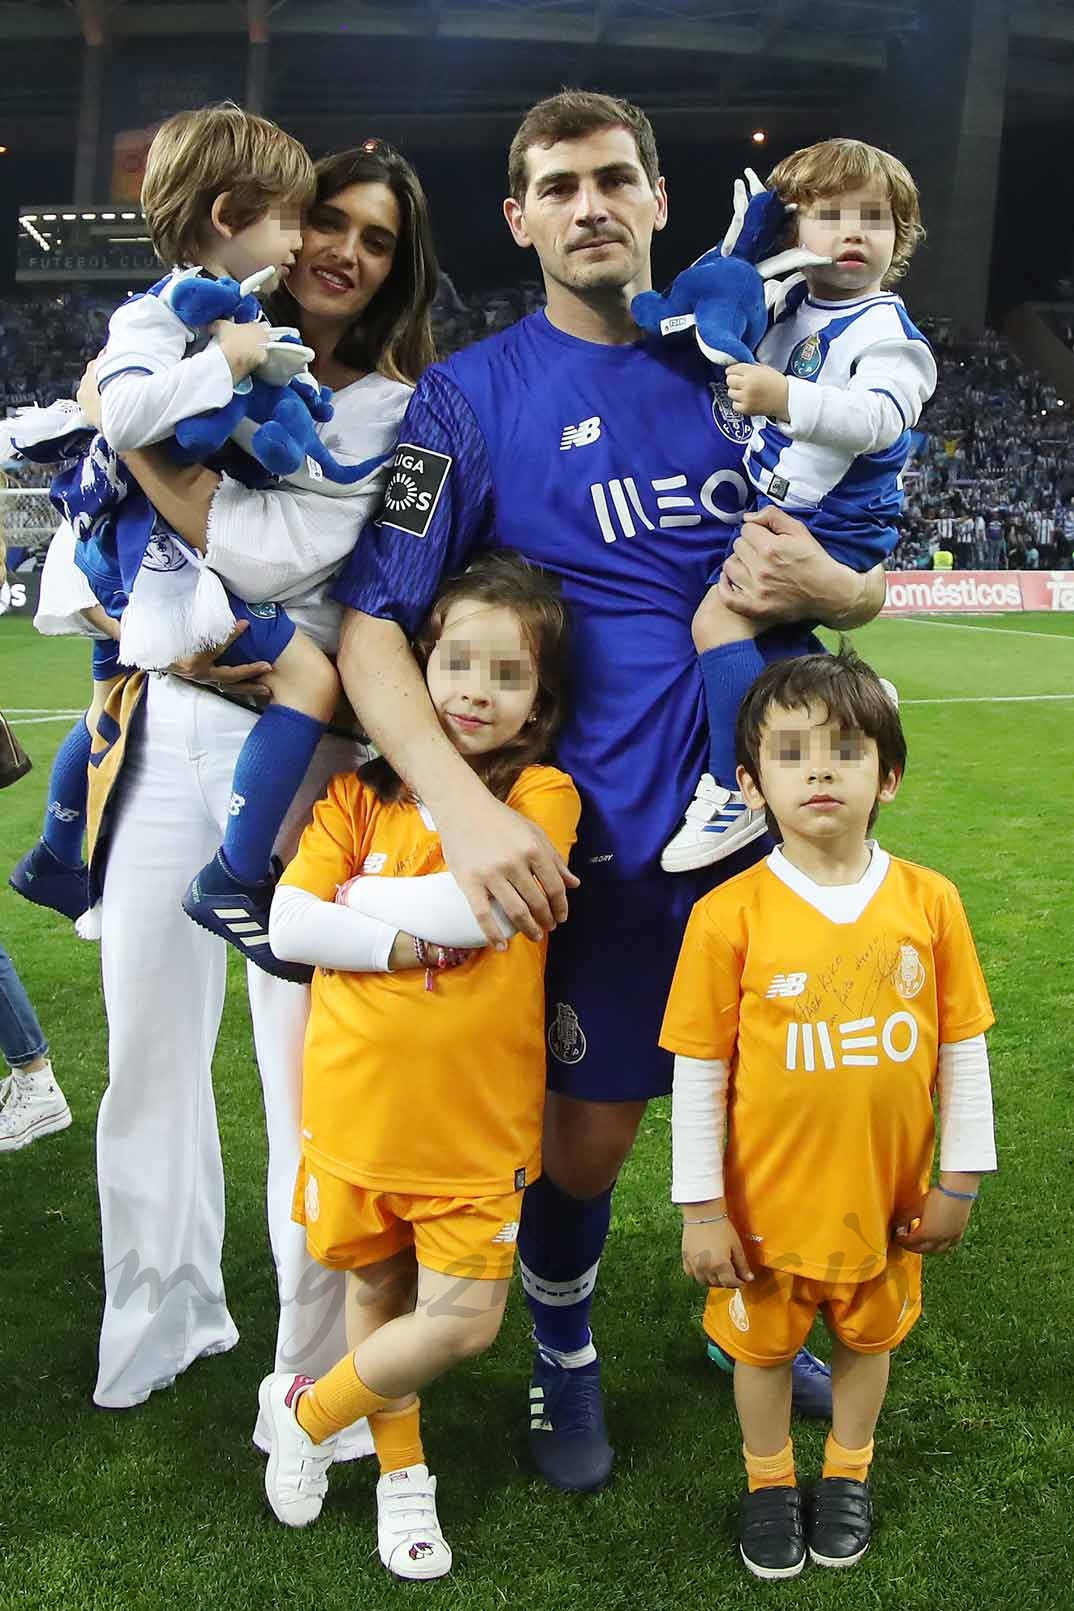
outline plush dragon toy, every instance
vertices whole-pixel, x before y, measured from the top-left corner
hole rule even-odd
[[[754,361],[754,351],[771,322],[805,294],[804,277],[797,270],[831,261],[799,248],[781,249],[794,209],[765,187],[754,171],[746,169],[745,178],[735,181],[732,221],[721,244],[709,250],[676,277],[666,292],[647,291],[634,298],[631,307],[634,320],[648,334],[665,338],[692,327],[700,349],[715,366]],[[790,280],[776,279],[790,272]]]

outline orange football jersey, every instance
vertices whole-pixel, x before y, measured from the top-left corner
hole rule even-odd
[[[516,935],[503,952],[482,948],[460,967],[439,973],[429,991],[421,968],[383,974],[317,970],[314,978],[303,1068],[302,1130],[304,1155],[333,1175],[375,1190],[476,1198],[516,1191],[539,1173],[545,1064],[543,980],[546,946]],[[354,875],[419,876],[446,870],[439,837],[420,807],[412,803],[383,804],[353,773],[334,777],[281,881],[331,901],[338,886]],[[565,859],[574,841],[581,803],[570,777],[551,766],[531,766],[520,775],[507,803],[540,825]]]
[[[928,1184],[934,1147],[933,1096],[940,1044],[973,1038],[994,1022],[989,1000],[959,892],[939,874],[876,851],[859,911],[844,911],[836,922],[808,898],[808,880],[776,872],[766,860],[698,901],[687,927],[661,1034],[663,1047],[691,1058],[726,1060],[730,1066],[725,1187],[730,1216],[758,1263],[830,1282],[867,1281],[884,1265],[892,1228],[916,1206]]]

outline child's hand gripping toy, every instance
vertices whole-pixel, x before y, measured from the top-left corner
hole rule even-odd
[[[752,362],[755,349],[769,325],[770,311],[782,305],[792,287],[804,283],[796,273],[790,281],[769,284],[782,274],[831,261],[796,247],[777,252],[793,210],[765,188],[753,170],[747,169],[744,180],[735,180],[731,223],[721,245],[711,249],[678,275],[666,293],[644,292],[633,299],[631,311],[637,324],[650,335],[666,336],[694,326],[699,348],[712,363],[724,366],[737,362]]]
[[[345,491],[369,474],[367,463],[350,466],[341,465],[321,442],[314,425],[333,418],[330,390],[319,387],[307,368],[315,352],[301,343],[297,329],[276,326],[264,350],[265,356],[255,373],[238,382],[230,403],[180,422],[175,428],[175,441],[192,462],[205,462],[231,439],[274,476],[289,477],[304,469],[323,491]],[[245,324],[258,317],[260,309],[255,294],[276,272],[269,267],[239,283],[230,278],[208,279],[195,275],[175,281],[168,302],[178,318],[191,329],[202,329],[222,318]]]

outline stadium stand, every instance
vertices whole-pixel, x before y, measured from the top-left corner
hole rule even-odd
[[[895,570],[931,569],[935,552],[952,552],[956,569],[1060,569],[1070,567],[1074,539],[1074,402],[1058,397],[1054,387],[1021,365],[1001,336],[991,331],[972,343],[950,340],[941,321],[927,328],[938,354],[940,377],[937,393],[926,409],[906,480],[907,496],[901,541],[888,563]],[[112,302],[99,292],[21,287],[0,301],[0,416],[24,405],[73,394],[84,363],[102,344]],[[444,356],[512,324],[543,302],[540,286],[526,283],[465,296],[445,273],[433,312],[438,348]],[[46,480],[39,468],[15,467],[6,470],[10,487],[42,487]],[[27,548],[47,542],[39,502],[25,517]]]

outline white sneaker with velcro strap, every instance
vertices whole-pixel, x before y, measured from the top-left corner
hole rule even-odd
[[[287,1372],[276,1372],[265,1377],[259,1387],[259,1405],[271,1432],[271,1446],[265,1474],[266,1497],[277,1519],[286,1526],[303,1527],[316,1520],[320,1513],[328,1486],[327,1473],[335,1455],[336,1435],[316,1443],[299,1424],[295,1409],[297,1398],[313,1383],[311,1378]]]
[[[410,1580],[430,1580],[446,1575],[452,1567],[452,1552],[441,1531],[435,1504],[436,1480],[423,1463],[384,1474],[377,1483],[378,1529],[378,1549],[381,1561],[394,1576]]]
[[[665,848],[661,856],[661,869],[667,872],[679,872],[704,868],[728,857],[760,837],[767,830],[764,810],[751,810],[740,793],[721,787],[710,773],[702,775],[681,827]]]

